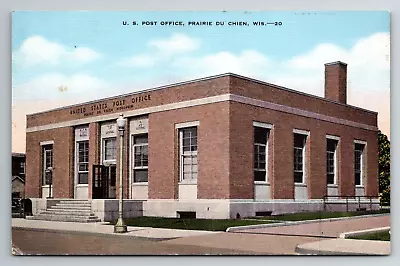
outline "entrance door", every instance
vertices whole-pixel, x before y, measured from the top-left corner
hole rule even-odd
[[[105,166],[106,177],[108,184],[108,198],[115,199],[116,197],[116,166],[115,164],[111,164],[113,165]]]
[[[92,190],[92,198],[95,199],[104,199],[108,198],[108,192],[109,194],[108,187],[108,178],[106,171],[106,167],[102,165],[93,165],[93,169]]]

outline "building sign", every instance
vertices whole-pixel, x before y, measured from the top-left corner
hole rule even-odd
[[[136,104],[142,102],[151,101],[151,94],[146,94],[144,95],[140,95],[128,97],[121,99],[110,100],[110,101],[99,103],[95,103],[88,105],[74,108],[70,110],[70,115],[83,115],[84,117],[89,116],[106,114],[133,109],[134,109]]]
[[[148,118],[146,117],[139,118],[133,119],[130,122],[130,133],[133,134],[137,134],[148,133]]]
[[[79,127],[75,129],[75,139],[76,141],[83,140],[88,140],[89,138],[89,130],[88,126],[84,126],[86,127]]]
[[[107,123],[102,125],[101,126],[101,137],[105,138],[110,137],[115,137],[117,134],[117,127],[116,123]]]
[[[80,129],[79,130],[79,135],[80,137],[84,137],[88,136],[88,128],[82,128]]]

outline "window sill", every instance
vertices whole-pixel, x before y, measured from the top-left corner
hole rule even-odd
[[[177,184],[182,185],[197,185],[197,180],[195,181],[181,181]]]
[[[333,188],[338,188],[338,184],[329,184],[326,186]]]
[[[50,185],[42,185],[42,188],[49,188]],[[53,185],[52,186],[53,188]]]
[[[132,186],[148,186],[148,182],[134,182],[133,181]]]
[[[295,186],[298,187],[307,187],[307,184],[305,183],[295,183]]]
[[[357,185],[354,187],[359,188],[364,188],[364,185]]]
[[[78,184],[75,186],[80,187],[88,187],[88,184]]]
[[[271,184],[267,181],[254,181],[254,184],[257,185],[269,185]]]
[[[112,165],[116,165],[116,160],[114,159],[112,160],[103,160],[103,165],[107,167]]]

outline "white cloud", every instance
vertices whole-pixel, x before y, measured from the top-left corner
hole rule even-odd
[[[185,53],[197,50],[200,46],[200,42],[196,39],[180,33],[173,33],[169,38],[163,39],[154,40],[149,43],[150,46],[154,47],[160,52],[168,55]]]
[[[389,33],[377,33],[365,38],[361,39],[350,49],[345,49],[333,44],[321,44],[306,54],[297,56],[288,61],[288,66],[301,69],[318,69],[326,63],[336,61],[342,61],[347,63],[356,69],[365,69],[372,68],[375,70],[388,70],[390,67],[390,37]]]
[[[13,59],[18,63],[24,66],[34,66],[42,64],[53,65],[58,65],[62,63],[70,62],[85,63],[92,61],[99,58],[100,54],[89,48],[85,47],[72,47],[70,48],[55,42],[50,41],[40,36],[33,36],[28,38],[23,42],[18,50],[13,55]]]
[[[143,68],[150,67],[154,66],[157,60],[156,57],[152,56],[148,54],[141,54],[137,55],[122,61],[120,64],[121,65],[129,67],[141,67]]]
[[[57,73],[49,73],[19,85],[15,85],[13,89],[13,100],[17,101],[23,99],[65,99],[72,98],[85,100],[88,99],[93,99],[93,97],[100,97],[105,93],[104,89],[108,87],[106,82],[99,78],[84,74],[77,74],[69,76]]]
[[[79,47],[70,52],[67,52],[67,56],[69,54],[71,57],[77,61],[85,63],[88,62],[98,59],[100,56],[98,53],[91,49],[86,47]]]
[[[170,37],[163,39],[158,39],[150,41],[148,44],[151,50],[147,52],[135,55],[127,59],[122,60],[117,64],[123,66],[132,67],[145,68],[154,66],[156,63],[165,62],[172,58],[172,57],[181,55],[198,50],[200,46],[200,42],[197,38],[192,38],[184,34],[178,33],[173,33]]]
[[[61,100],[35,100],[21,101],[17,103],[12,105],[12,152],[26,152],[25,144],[26,146],[26,115],[29,114],[43,111],[76,103],[75,99],[65,99]]]
[[[190,69],[188,70],[191,71],[191,76],[196,75],[202,76],[220,74],[229,72],[256,77],[258,75],[268,68],[270,61],[267,57],[255,50],[246,50],[238,54],[235,54],[225,51],[200,57],[186,57],[178,58],[171,63],[174,67]]]

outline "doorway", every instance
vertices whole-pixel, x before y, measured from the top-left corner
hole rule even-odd
[[[92,199],[116,199],[116,164],[111,164],[109,165],[93,165],[92,195]]]

